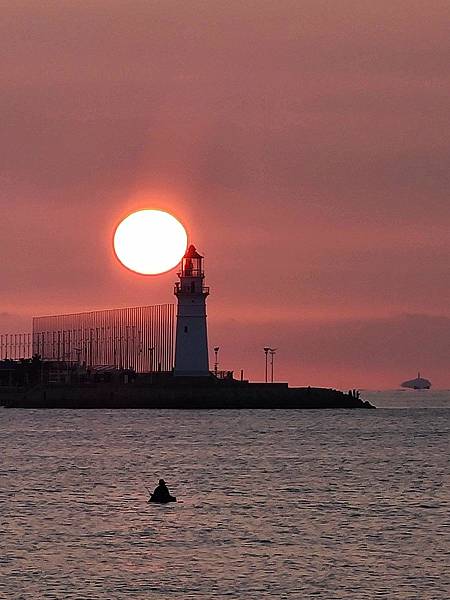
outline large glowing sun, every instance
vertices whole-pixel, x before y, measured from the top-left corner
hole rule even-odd
[[[180,261],[186,251],[187,243],[187,233],[182,224],[174,217],[168,213],[157,210],[146,209],[135,212],[126,217],[116,228],[114,236],[114,249],[117,257],[122,264],[131,270],[144,275],[153,275],[163,273],[175,267]]]

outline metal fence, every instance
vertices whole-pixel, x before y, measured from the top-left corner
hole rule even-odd
[[[14,333],[12,334],[4,334],[0,335],[0,360],[7,359],[13,359],[30,358],[32,354],[33,342],[33,338],[31,333]]]
[[[41,355],[44,359],[63,360],[82,362],[89,366],[98,365],[111,365],[121,368],[132,368],[139,372],[162,370],[167,371],[173,369],[175,310],[174,303],[151,306],[106,310],[74,314],[33,318],[33,353]]]
[[[32,333],[18,334],[5,334],[0,336],[0,357],[14,359],[27,358],[34,354],[38,354],[44,359],[84,363],[88,366],[109,365],[119,368],[132,368],[138,372],[169,371],[173,368],[174,350],[175,304],[170,304],[107,310],[71,314],[37,317],[33,318]]]

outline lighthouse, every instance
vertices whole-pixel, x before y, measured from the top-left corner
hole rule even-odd
[[[209,287],[204,285],[203,257],[197,252],[194,246],[190,245],[182,259],[181,270],[178,274],[179,280],[175,285],[174,293],[178,300],[178,305],[176,331],[175,364],[174,372],[175,376],[209,376],[208,349],[206,315],[206,298],[209,294]]]

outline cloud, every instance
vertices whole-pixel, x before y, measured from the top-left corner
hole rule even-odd
[[[191,238],[206,255],[208,279],[212,286],[211,308],[238,320],[247,315],[252,336],[258,334],[252,323],[282,314],[297,323],[297,315],[332,318],[357,316],[368,320],[406,312],[448,316],[449,280],[447,270],[450,242],[446,224],[450,219],[448,130],[450,85],[448,75],[450,5],[439,0],[430,5],[414,0],[396,2],[363,0],[342,3],[307,0],[228,2],[119,2],[60,3],[44,0],[37,2],[13,2],[3,7],[0,34],[2,96],[0,100],[0,190],[2,257],[0,268],[0,309],[35,314],[171,301],[172,273],[150,283],[122,271],[111,255],[111,233],[118,219],[131,210],[151,205],[173,211],[187,224]],[[377,351],[388,358],[391,349],[379,346]],[[369,325],[360,334],[374,339]],[[287,338],[292,328],[282,325]]]

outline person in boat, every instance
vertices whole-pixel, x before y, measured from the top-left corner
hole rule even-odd
[[[176,501],[176,498],[170,494],[169,490],[164,480],[165,479],[160,479],[158,485],[155,489],[148,502],[156,502],[161,503],[172,502]]]

